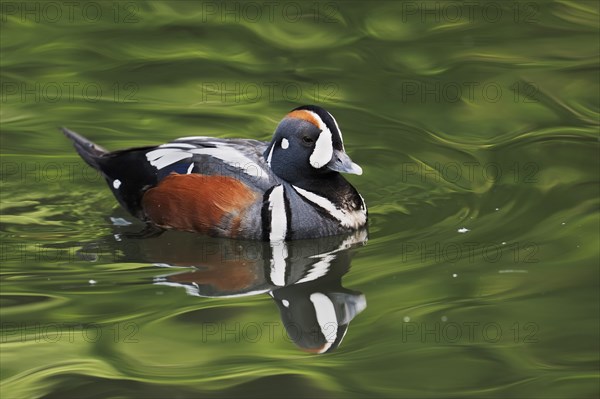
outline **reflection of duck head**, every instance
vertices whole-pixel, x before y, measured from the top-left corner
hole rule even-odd
[[[316,280],[310,282],[291,285],[274,291],[270,293],[279,307],[282,320],[286,328],[288,335],[299,347],[308,352],[321,353],[332,351],[340,344],[347,331],[349,322],[366,307],[366,300],[363,294],[345,289],[341,285],[341,278],[325,281]]]
[[[288,242],[274,242],[240,241],[215,238],[180,232],[169,232],[160,236],[141,240],[129,240],[132,245],[122,245],[121,252],[126,260],[151,262],[158,266],[173,268],[190,267],[190,269],[156,277],[154,284],[186,288],[187,294],[204,297],[235,297],[269,293],[278,305],[288,336],[301,348],[309,352],[322,353],[335,349],[344,337],[350,321],[367,306],[365,298],[361,293],[342,288],[341,279],[350,269],[351,256],[350,249],[366,242],[367,232],[363,230],[346,236],[335,236],[312,240],[303,240]]]

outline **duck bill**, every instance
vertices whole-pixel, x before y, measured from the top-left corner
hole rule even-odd
[[[363,173],[362,168],[351,160],[349,156],[343,151],[338,150],[334,150],[333,156],[330,162],[325,166],[330,170],[345,173],[360,175]]]

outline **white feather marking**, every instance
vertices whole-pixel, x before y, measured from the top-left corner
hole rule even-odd
[[[337,337],[337,317],[335,312],[335,308],[331,300],[326,295],[317,292],[310,295],[310,299],[313,304],[316,314],[317,321],[322,332],[327,342],[327,343],[318,353],[322,353],[329,349],[335,341]]]
[[[271,162],[274,149],[274,147],[276,146],[272,145],[267,158],[267,163],[270,167],[271,166]]]
[[[261,165],[246,156],[238,150],[229,146],[223,146],[215,148],[199,148],[190,144],[191,148],[177,148],[173,147],[161,148],[148,152],[146,155],[147,160],[158,169],[164,168],[181,160],[193,157],[195,154],[211,156],[220,160],[231,166],[241,169],[245,173],[253,177],[268,179],[268,175]],[[179,145],[187,145],[185,142]]]
[[[156,150],[150,152],[146,154],[146,156],[151,165],[155,166],[157,169],[161,169],[165,167],[180,161],[184,159],[190,158],[194,155],[185,151],[173,148],[164,149]]]
[[[199,140],[214,139],[214,137],[202,136],[186,136],[188,137],[183,137],[175,139],[174,141],[184,141]]]
[[[188,148],[196,148],[197,146],[191,144],[185,143],[167,143],[159,146],[161,148],[177,148],[181,149]]]
[[[283,138],[281,144],[282,149],[287,149],[289,146],[289,141],[285,138]]]
[[[311,165],[315,168],[319,168],[323,167],[332,159],[333,155],[333,148],[332,133],[323,123],[322,130],[315,144],[315,147],[309,159]]]
[[[342,143],[342,148],[344,151],[344,147],[342,133],[336,120],[331,113],[327,112],[334,122],[335,125],[339,134],[340,140]]]
[[[120,187],[122,183],[119,179],[115,179],[113,182],[113,186],[115,189],[119,189],[119,187]]]
[[[146,154],[146,158],[151,162],[156,160],[165,155],[182,151],[181,149],[177,149],[167,148],[165,149],[158,149],[151,151]]]
[[[191,163],[187,170],[186,174],[191,174],[193,169],[195,165],[194,163]]]
[[[342,226],[356,229],[363,226],[366,222],[367,217],[365,209],[362,209],[350,211],[337,208],[333,203],[324,197],[318,195],[306,190],[300,188],[296,186],[293,186],[294,190],[304,198],[326,210],[330,215],[339,220]]]
[[[280,184],[273,189],[269,197],[269,210],[271,213],[271,226],[269,238],[271,242],[284,240],[287,232],[287,218],[284,199],[284,188]]]
[[[333,139],[331,131],[323,121],[319,115],[314,112],[307,110],[304,111],[311,114],[317,122],[318,126],[321,131],[316,141],[314,150],[309,159],[311,166],[318,169],[325,166],[333,157]]]
[[[283,241],[281,246],[275,245],[277,243],[271,243],[272,255],[270,266],[270,278],[273,283],[274,284],[281,287],[285,286],[285,274],[287,265],[286,260],[288,256],[287,244]]]

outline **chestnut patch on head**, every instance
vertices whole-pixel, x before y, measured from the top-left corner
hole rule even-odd
[[[315,126],[319,128],[319,123],[312,112],[304,110],[296,110],[287,114],[287,117],[297,118],[300,119],[305,120],[309,122]]]

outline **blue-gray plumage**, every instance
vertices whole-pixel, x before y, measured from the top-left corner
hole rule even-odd
[[[222,139],[206,137],[193,137],[181,138],[162,145],[109,152],[70,130],[62,129],[73,142],[77,151],[87,163],[102,173],[120,204],[135,216],[155,227],[201,232],[216,236],[273,241],[310,238],[339,234],[359,229],[367,224],[367,210],[362,198],[353,186],[342,177],[339,172],[362,174],[362,169],[351,161],[345,151],[341,133],[335,119],[324,109],[314,106],[304,106],[292,110],[279,124],[270,143],[246,139]]]

